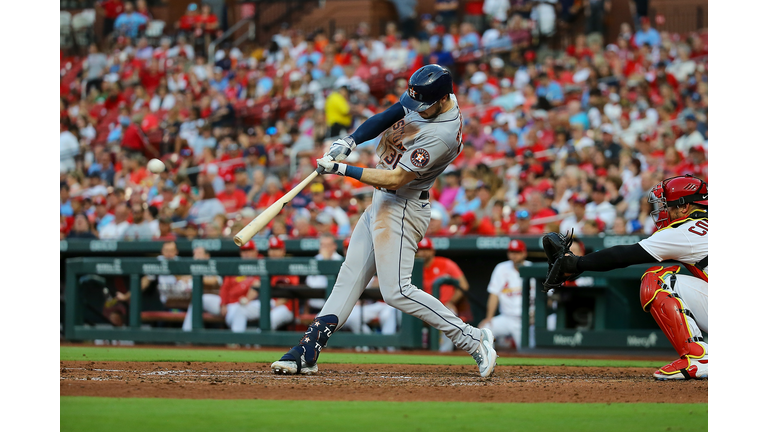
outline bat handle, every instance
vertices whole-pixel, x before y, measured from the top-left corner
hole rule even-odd
[[[323,169],[321,166],[318,166],[315,171],[317,174],[322,175]]]

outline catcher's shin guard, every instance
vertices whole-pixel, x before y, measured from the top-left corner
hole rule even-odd
[[[707,344],[703,342],[702,334],[692,314],[685,306],[684,302],[674,290],[674,275],[681,270],[679,266],[666,267],[656,266],[645,272],[641,280],[640,299],[644,310],[651,313],[653,317],[682,359],[672,364],[680,364],[681,368],[670,368],[671,364],[659,370],[656,374],[657,378],[663,379],[664,375],[679,375],[682,379],[702,377],[696,376],[696,370],[688,370],[692,364],[707,364]],[[663,278],[671,273],[671,287],[664,282]]]
[[[321,351],[326,345],[330,337],[337,327],[338,323],[338,317],[334,315],[326,315],[321,317],[316,317],[302,337],[298,345],[289,350],[279,361],[295,361],[297,364],[297,373],[301,373],[302,363],[304,359],[304,364],[311,367],[315,365]]]

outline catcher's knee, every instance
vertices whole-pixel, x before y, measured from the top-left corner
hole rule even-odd
[[[643,309],[651,314],[680,356],[689,356],[693,358],[700,358],[706,355],[706,344],[703,344],[703,338],[692,314],[686,307],[680,296],[674,292],[674,276],[680,270],[680,266],[665,267],[656,265],[645,272],[641,279],[640,299]],[[670,286],[664,281],[669,275],[673,276],[669,278]]]
[[[664,279],[667,275],[679,272],[681,266],[662,267],[664,266],[655,266],[648,269],[641,278],[640,295],[640,299],[643,310],[648,312],[652,303],[657,297],[660,292],[669,292],[670,290],[669,286],[664,281]]]

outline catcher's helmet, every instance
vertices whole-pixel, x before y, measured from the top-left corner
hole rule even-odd
[[[400,103],[405,107],[410,110],[418,112],[422,112],[430,107],[445,95],[453,93],[453,85],[451,76],[449,71],[440,65],[435,64],[431,64],[422,67],[415,72],[410,78],[408,84],[408,88],[400,98]]]
[[[694,203],[708,208],[708,191],[706,182],[689,174],[686,175],[674,177],[666,179],[652,188],[649,194],[648,202],[654,205],[655,207],[651,214],[658,229],[668,226],[671,222],[669,215],[669,206],[678,207],[687,204]]]

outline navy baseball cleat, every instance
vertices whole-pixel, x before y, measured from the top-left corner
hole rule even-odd
[[[318,372],[317,362],[320,352],[326,345],[329,338],[335,330],[338,323],[338,318],[334,315],[327,315],[320,317],[316,317],[303,336],[299,344],[291,349],[277,361],[271,364],[272,370],[277,374],[299,374],[310,375]],[[312,363],[307,361],[308,357]]]
[[[287,358],[285,356],[279,360],[272,363],[271,368],[276,374],[294,375],[296,374],[311,375],[318,372],[318,368],[317,364],[312,365],[308,365],[305,360],[303,354],[301,357],[301,366],[299,369],[297,362],[293,357]]]
[[[478,365],[480,374],[483,378],[488,377],[493,373],[496,365],[497,354],[494,348],[494,337],[490,329],[484,328],[486,329],[481,329],[482,336],[479,348],[472,354],[472,356]]]

